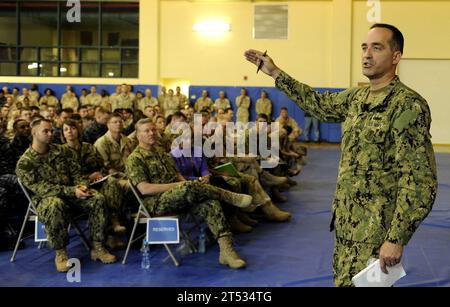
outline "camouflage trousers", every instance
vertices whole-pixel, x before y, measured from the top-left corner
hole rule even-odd
[[[155,215],[160,215],[184,213],[188,212],[196,216],[202,217],[215,237],[218,238],[231,234],[228,223],[224,215],[220,202],[222,189],[207,184],[203,184],[197,181],[187,181],[182,184],[160,195],[156,203],[150,198],[144,199],[144,204],[149,212]]]
[[[233,163],[238,171],[241,173],[244,173],[251,176],[256,177],[259,181],[259,175],[262,171],[262,170],[259,164],[256,160],[257,159],[253,159],[250,161],[233,161]]]
[[[257,177],[239,171],[239,177],[225,176],[214,176],[219,177],[227,184],[227,187],[219,186],[228,190],[238,193],[242,193],[247,194],[252,196],[254,205],[259,206],[264,204],[271,200],[269,195],[265,191]]]
[[[98,192],[94,192],[92,197],[85,199],[62,199],[58,197],[48,197],[41,200],[38,204],[37,210],[39,220],[45,225],[46,233],[48,240],[49,246],[54,249],[61,249],[66,247],[69,242],[69,235],[67,230],[70,222],[69,218],[73,211],[71,207],[74,206],[81,209],[88,214],[89,227],[92,239],[97,242],[104,242],[105,238],[105,231],[108,217],[107,213],[107,209],[104,196]]]
[[[248,109],[242,108],[238,108],[237,114],[236,117],[236,122],[247,123],[248,123],[249,119],[249,113]]]
[[[120,183],[119,180],[111,176],[102,184],[99,190],[100,193],[104,195],[106,203],[108,209],[110,214],[117,214],[120,210],[122,206],[125,190]]]
[[[261,184],[259,179],[260,174],[264,171],[259,164],[256,159],[246,162],[234,162],[238,171],[240,175],[239,179],[244,187],[246,187],[246,192],[253,197],[253,204],[259,206],[265,204],[271,200],[269,195],[265,191]]]
[[[333,260],[333,267],[334,283],[336,287],[352,287],[354,286],[351,280],[353,276],[354,276],[366,267],[370,258],[379,258],[378,254],[380,246],[371,244],[350,241],[339,238],[335,238],[335,242]]]

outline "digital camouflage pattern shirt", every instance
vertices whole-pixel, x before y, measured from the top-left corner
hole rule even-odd
[[[343,122],[341,153],[337,183],[333,206],[334,225],[336,230],[336,236],[350,241],[361,242],[379,245],[386,241],[402,245],[406,245],[421,222],[431,210],[436,196],[437,186],[436,164],[429,130],[431,122],[430,110],[425,99],[407,87],[396,77],[379,93],[371,93],[368,87],[351,88],[342,92],[319,94],[310,87],[297,81],[282,71],[275,81],[276,87],[284,92],[300,107],[322,121]]]
[[[143,148],[139,146],[128,156],[126,167],[126,174],[130,181],[135,186],[142,182],[158,184],[164,184],[173,183],[178,181],[178,172],[176,168],[175,163],[169,153],[166,153],[161,147],[155,146],[150,150],[143,149]],[[155,204],[159,198],[159,194],[145,197],[147,198],[151,198],[153,204]]]
[[[73,152],[65,147],[58,145],[50,145],[49,152],[43,155],[38,153],[31,147],[28,148],[19,160],[16,167],[16,173],[18,177],[22,182],[33,194],[32,199],[37,203],[41,200],[48,197],[71,198],[75,198],[75,190],[77,185],[84,185],[89,186],[89,180],[82,176],[80,166]]]

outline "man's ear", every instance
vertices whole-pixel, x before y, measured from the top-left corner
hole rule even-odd
[[[395,51],[393,54],[393,64],[396,65],[400,62],[402,55],[403,54],[399,51]]]

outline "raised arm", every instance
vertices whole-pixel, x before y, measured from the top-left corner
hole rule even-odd
[[[315,91],[308,85],[301,83],[294,79],[275,65],[274,61],[268,55],[264,56],[262,52],[253,49],[245,51],[245,56],[247,60],[257,66],[261,65],[261,71],[272,77],[275,81],[276,87],[282,91],[302,109],[312,114],[321,121],[330,122],[341,122],[345,120],[354,90],[349,90],[337,93],[330,93],[328,92],[321,94]]]

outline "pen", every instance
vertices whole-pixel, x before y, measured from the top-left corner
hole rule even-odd
[[[259,71],[262,67],[264,63],[262,59],[258,66],[256,74],[257,73],[259,72]],[[267,54],[267,50],[266,50],[263,55],[264,58]]]

